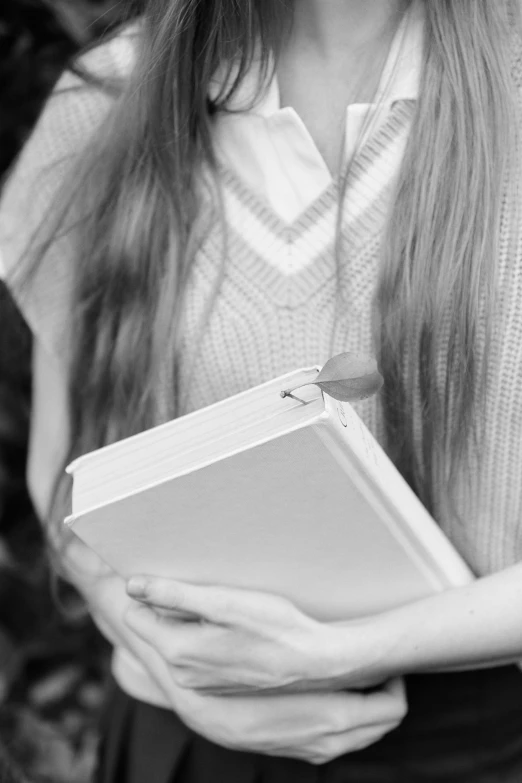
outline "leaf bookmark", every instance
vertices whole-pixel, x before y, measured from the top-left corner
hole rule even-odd
[[[383,379],[378,370],[376,360],[369,356],[363,354],[351,352],[346,352],[337,355],[328,360],[314,380],[293,388],[281,391],[281,397],[291,397],[304,403],[292,394],[295,390],[313,384],[318,386],[325,393],[337,400],[345,402],[351,402],[364,399],[376,393],[382,387]]]

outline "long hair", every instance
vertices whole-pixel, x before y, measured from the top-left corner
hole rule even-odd
[[[430,510],[459,515],[453,494],[457,478],[467,478],[461,490],[473,493],[472,473],[466,469],[470,458],[479,465],[488,373],[492,371],[492,326],[499,303],[496,278],[501,220],[511,220],[512,248],[516,247],[518,194],[517,189],[519,110],[512,67],[514,46],[519,46],[519,7],[508,2],[430,0],[425,3],[426,23],[424,66],[417,111],[399,179],[383,247],[382,269],[376,297],[376,335],[380,364],[385,380],[383,399],[390,454]]]
[[[291,2],[280,0],[149,0],[144,7],[136,66],[95,138],[90,141],[73,173],[66,198],[75,233],[74,341],[71,347],[70,380],[72,457],[175,417],[179,329],[185,287],[195,251],[209,221],[219,219],[217,192],[205,173],[214,169],[211,129],[212,114],[225,109],[256,57],[266,77],[291,19]],[[375,311],[376,348],[385,380],[383,399],[391,455],[429,508],[432,504],[435,482],[452,475],[456,465],[463,460],[481,402],[488,362],[488,325],[495,306],[495,264],[501,207],[509,164],[516,151],[517,106],[509,60],[515,13],[508,0],[425,0],[425,51],[420,94],[408,146],[387,221]],[[209,100],[212,79],[220,67],[228,73],[220,93]],[[165,397],[158,390],[166,378],[172,392]],[[486,334],[486,349],[478,354],[477,340]]]

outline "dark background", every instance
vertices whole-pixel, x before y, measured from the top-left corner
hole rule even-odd
[[[0,783],[87,783],[91,776],[97,738],[95,726],[101,703],[108,658],[107,647],[85,613],[80,600],[67,585],[60,585],[54,596],[41,530],[30,505],[24,481],[30,402],[30,368],[31,336],[4,286],[0,282]],[[126,2],[91,2],[87,0],[5,0],[0,6],[0,181],[4,178],[34,123],[49,92],[68,60],[85,44],[95,40],[124,16]]]

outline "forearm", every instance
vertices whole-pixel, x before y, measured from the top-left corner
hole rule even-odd
[[[517,565],[491,576],[479,580],[466,587],[450,590],[429,598],[385,613],[360,626],[361,633],[365,635],[370,672],[378,678],[416,672],[428,672],[490,667],[522,659],[522,565]],[[343,650],[346,660],[350,660],[351,631],[348,626],[342,629],[344,635]]]

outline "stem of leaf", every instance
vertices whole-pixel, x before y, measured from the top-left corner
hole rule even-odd
[[[301,403],[306,405],[307,403],[306,401],[299,398],[294,395],[289,391],[281,391],[281,394],[280,392],[282,398],[289,397]]]

